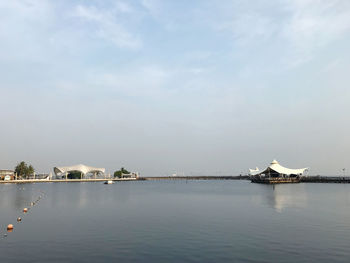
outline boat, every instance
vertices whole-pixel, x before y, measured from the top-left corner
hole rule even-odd
[[[115,183],[111,180],[107,180],[109,181],[105,181],[104,184],[111,184]]]

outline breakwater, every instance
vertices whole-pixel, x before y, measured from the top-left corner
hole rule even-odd
[[[14,180],[10,180],[6,181],[2,180],[1,179],[0,184],[17,183],[58,183],[77,182],[104,182],[109,180],[114,181],[134,181],[138,179],[132,178],[115,178],[111,179],[107,178],[95,178],[93,179],[52,179],[48,180],[40,179],[32,179]]]
[[[303,176],[302,178],[301,176],[300,182],[311,183],[350,183],[350,177],[331,176]]]
[[[141,177],[137,180],[248,180],[249,178],[249,176],[244,176],[238,175],[240,176],[169,176],[149,177]]]
[[[137,179],[139,180],[251,180],[250,176],[245,175],[241,175],[239,176],[171,176],[149,177],[141,177]],[[300,182],[307,183],[350,183],[350,177],[328,176],[304,176],[300,178]]]

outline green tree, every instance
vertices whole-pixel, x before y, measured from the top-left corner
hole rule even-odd
[[[114,177],[116,177],[121,178],[122,176],[122,174],[130,174],[130,172],[125,169],[124,168],[123,166],[120,170],[114,172]]]
[[[30,177],[28,176],[33,175],[35,171],[32,165],[29,165],[26,172],[26,177]]]
[[[18,164],[17,165],[15,168],[15,173],[16,171],[17,176],[21,177],[25,176],[26,172],[28,168],[26,163],[23,161]]]
[[[19,163],[18,163],[16,167],[15,166],[15,171],[18,177],[22,178],[25,177],[27,178],[28,177],[31,175],[33,175],[35,171],[32,165],[29,165],[29,166],[23,161]]]

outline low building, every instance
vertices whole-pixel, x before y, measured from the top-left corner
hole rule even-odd
[[[281,166],[276,160],[273,160],[270,165],[266,168],[262,170],[257,169],[259,168],[253,169],[249,169],[249,173],[252,182],[261,183],[285,183],[300,182],[300,178],[308,168],[292,169]]]
[[[6,176],[7,181],[8,180],[14,180],[15,178],[15,172],[12,170],[0,170],[0,180],[4,180]]]
[[[137,173],[133,172],[128,174],[123,174],[122,172],[121,178],[128,179],[137,179],[139,176],[140,175],[136,172]]]

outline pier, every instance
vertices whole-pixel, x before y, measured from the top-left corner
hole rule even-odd
[[[48,179],[50,180],[42,179],[33,179],[13,180],[8,180],[6,181],[2,180],[1,179],[0,184],[17,183],[61,183],[80,182],[97,182],[114,181],[135,181],[138,179],[132,178],[112,178],[114,179],[106,178],[94,178],[90,179]]]
[[[302,178],[301,176],[300,182],[311,183],[350,183],[350,177],[332,176],[303,176]]]
[[[248,180],[249,178],[249,176],[245,175],[240,175],[238,176],[169,176],[149,177],[140,177],[139,180]]]
[[[245,176],[239,175],[241,176],[165,176],[149,177],[127,178],[102,178],[80,179],[47,179],[49,180],[43,179],[33,179],[11,180],[0,180],[0,184],[13,183],[59,183],[82,182],[104,182],[109,180],[114,181],[131,181],[166,180],[248,180],[250,176]]]

